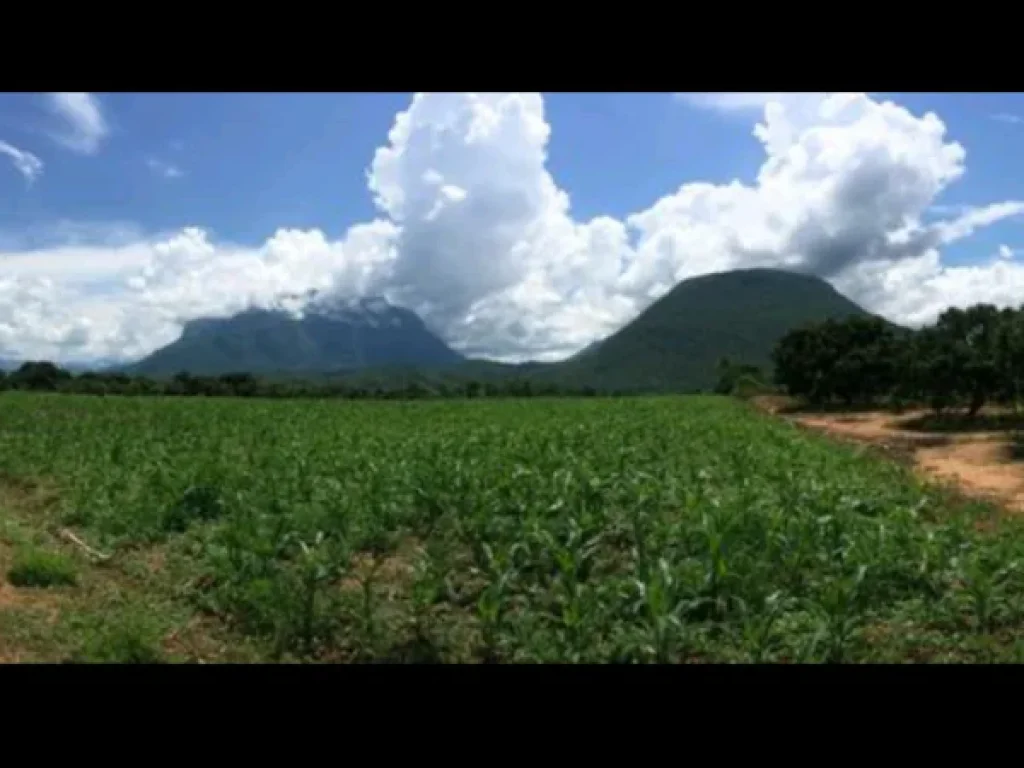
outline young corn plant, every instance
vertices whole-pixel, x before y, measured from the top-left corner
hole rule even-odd
[[[981,633],[991,632],[999,621],[1009,613],[1009,609],[1005,586],[1006,582],[1018,569],[1018,562],[1012,561],[998,568],[985,560],[983,553],[971,552],[963,559],[961,578],[968,605],[973,616],[974,631]]]
[[[678,618],[671,615],[671,600],[666,588],[671,586],[671,575],[665,562],[659,560],[649,546],[649,534],[644,512],[645,503],[636,505],[632,511],[632,529],[633,541],[632,556],[635,572],[632,582],[632,611],[638,618],[643,629],[641,634],[630,634],[631,645],[638,646],[628,651],[638,651],[641,657],[649,660],[662,661],[668,658],[670,625],[674,622],[678,623]]]
[[[381,646],[381,640],[377,620],[377,608],[375,588],[382,561],[378,558],[371,558],[368,567],[359,579],[360,587],[360,609],[359,620],[360,632],[363,639],[363,656],[370,659],[377,657]]]
[[[546,553],[553,561],[557,570],[554,599],[557,606],[563,647],[572,660],[578,660],[589,640],[584,629],[588,608],[592,606],[587,583],[602,542],[600,533],[587,536],[581,525],[573,518],[568,522],[569,532],[564,543],[560,543],[550,531],[543,531]]]
[[[705,572],[701,593],[692,606],[690,615],[694,618],[719,622],[724,620],[728,612],[730,600],[729,584],[734,580],[728,563],[728,530],[721,520],[721,513],[717,510],[711,514],[706,512],[702,514],[699,529],[700,536],[703,540]]]
[[[415,563],[411,594],[412,604],[412,624],[413,636],[411,648],[414,661],[440,661],[440,655],[432,621],[432,610],[440,598],[444,589],[442,570],[428,552],[424,552]]]
[[[847,660],[852,642],[861,623],[860,600],[860,590],[868,570],[867,566],[862,565],[853,573],[829,579],[820,594],[818,603],[811,606],[818,615],[821,622],[819,632],[816,636],[809,654],[824,644],[824,661],[831,663],[841,663]]]
[[[749,654],[749,660],[754,663],[762,663],[768,660],[779,645],[779,636],[777,630],[778,620],[790,605],[791,601],[778,590],[764,598],[761,605],[755,608],[744,601],[739,602],[743,616],[742,633],[743,646]]]
[[[482,655],[484,662],[497,663],[503,658],[502,638],[512,585],[516,575],[511,551],[501,548],[496,550],[486,543],[480,543],[479,549],[483,562],[483,569],[488,582],[479,595],[476,605],[476,614],[481,626],[482,636]]]
[[[643,657],[658,664],[676,661],[685,650],[685,641],[688,635],[698,628],[685,623],[684,617],[692,616],[702,601],[674,572],[665,558],[658,558],[653,565],[645,569],[646,578],[634,580],[635,599],[633,612],[639,617],[646,639],[639,649]]]
[[[311,542],[298,541],[300,552],[297,563],[300,575],[302,592],[301,597],[301,612],[299,617],[300,639],[307,657],[313,655],[315,644],[317,609],[317,599],[320,594],[337,576],[336,562],[322,531],[318,531]]]

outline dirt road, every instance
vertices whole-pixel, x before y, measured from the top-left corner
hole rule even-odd
[[[838,437],[901,449],[912,458],[916,470],[928,479],[956,483],[965,494],[994,501],[1013,513],[1024,513],[1024,460],[1014,457],[1012,435],[1006,430],[930,432],[916,426],[927,413],[923,411],[907,412],[898,416],[887,412],[841,413],[805,413],[787,414],[780,411],[778,401],[762,400],[758,405],[785,418]]]

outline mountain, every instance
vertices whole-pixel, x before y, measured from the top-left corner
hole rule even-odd
[[[818,277],[772,269],[745,269],[700,276],[682,281],[619,331],[539,376],[543,378],[553,377],[562,382],[586,384],[603,389],[627,388],[685,390],[712,388],[717,378],[716,365],[721,358],[768,367],[773,346],[786,332],[806,323],[869,313]]]
[[[706,275],[682,281],[623,328],[561,362],[508,364],[461,357],[428,329],[416,314],[378,299],[325,303],[314,298],[300,320],[279,311],[252,310],[224,319],[195,320],[186,326],[181,338],[125,370],[130,373],[164,377],[183,370],[202,375],[247,371],[255,374],[317,377],[327,374],[356,382],[456,381],[513,379],[599,389],[687,391],[712,388],[717,378],[716,364],[723,356],[740,363],[769,367],[772,348],[785,333],[801,325],[830,318],[870,314],[818,277],[772,269],[745,269]]]
[[[429,330],[416,314],[377,297],[346,302],[312,303],[300,319],[277,310],[251,310],[223,319],[201,319],[187,323],[180,338],[125,369],[126,373],[165,377],[184,370],[196,375],[216,375],[231,372],[247,372],[258,374],[321,372],[399,365],[432,367],[459,363],[463,358]]]

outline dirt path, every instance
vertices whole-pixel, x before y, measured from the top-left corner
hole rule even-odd
[[[847,413],[779,414],[790,420],[838,437],[900,449],[912,457],[914,467],[922,476],[935,481],[956,483],[965,494],[994,501],[1013,513],[1024,513],[1024,460],[1013,459],[1011,438],[1007,431],[968,431],[949,433],[938,433],[907,427],[926,414],[923,410],[896,415],[884,412]],[[759,406],[773,413],[780,413],[779,403],[773,400],[757,402]]]

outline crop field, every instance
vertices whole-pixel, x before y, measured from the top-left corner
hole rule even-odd
[[[1024,623],[1024,542],[1019,525],[990,506],[958,500],[916,481],[905,468],[867,451],[809,433],[737,401],[712,397],[412,402],[285,401],[64,396],[0,394],[0,661],[775,662],[1020,661],[1024,654],[1018,631]]]

